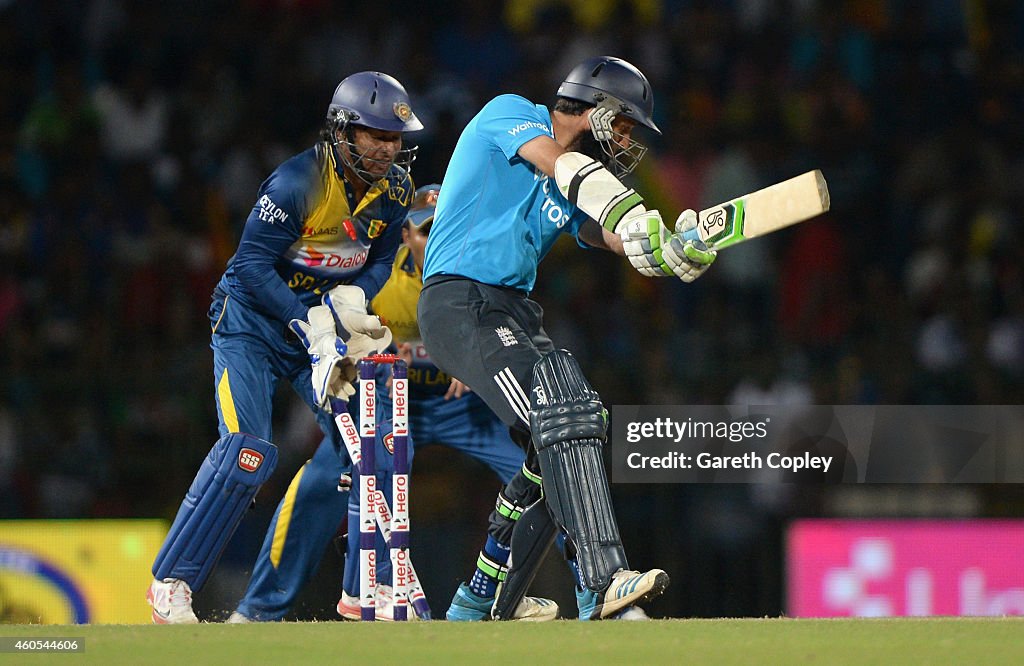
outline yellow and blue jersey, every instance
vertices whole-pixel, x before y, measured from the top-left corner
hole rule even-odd
[[[319,304],[322,295],[338,284],[353,284],[361,287],[368,298],[372,298],[388,278],[394,257],[401,240],[401,228],[413,196],[414,186],[408,172],[394,165],[385,177],[373,184],[357,204],[353,204],[331,145],[320,143],[281,164],[262,185],[244,227],[239,246],[218,286],[226,295],[259,312],[284,322],[305,317],[309,307]]]
[[[417,304],[423,284],[421,272],[416,266],[411,253],[407,247],[403,246],[397,252],[390,277],[371,303],[372,309],[392,331],[396,343],[409,343],[412,348],[412,359],[408,373],[410,397],[443,395],[447,390],[452,378],[434,365],[422,342],[417,321]]]

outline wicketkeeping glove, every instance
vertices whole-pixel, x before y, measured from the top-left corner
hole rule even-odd
[[[361,288],[351,285],[339,285],[324,296],[323,303],[332,313],[337,333],[346,344],[348,348],[347,356],[355,360],[381,352],[391,344],[392,334],[389,328],[383,325],[378,317],[367,313],[365,295]]]
[[[701,276],[716,259],[717,252],[709,249],[699,240],[685,240],[682,232],[696,227],[697,221],[696,213],[689,209],[682,212],[677,220],[674,234],[665,227],[659,212],[655,210],[643,211],[621,221],[617,229],[622,240],[627,259],[644,276],[675,276],[685,282],[691,282]]]
[[[329,413],[333,413],[331,398],[346,400],[355,393],[354,383],[357,373],[355,365],[350,357],[345,357],[349,349],[336,332],[334,318],[328,307],[320,305],[309,309],[308,314],[309,323],[295,318],[288,325],[308,351],[312,370],[311,381],[315,400],[319,408]]]

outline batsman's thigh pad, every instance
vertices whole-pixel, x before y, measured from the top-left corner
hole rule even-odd
[[[492,618],[499,620],[512,620],[519,605],[533,581],[553,543],[557,532],[557,528],[544,501],[537,501],[528,508],[516,522],[512,532],[510,560],[504,581],[500,584],[492,610]]]
[[[278,452],[276,446],[269,442],[244,433],[229,433],[217,441],[204,461],[187,493],[153,566],[153,577],[159,580],[169,578],[185,580],[195,592],[201,589],[259,488],[269,477],[277,464]]]
[[[574,357],[565,350],[556,350],[543,357],[535,366],[530,418],[532,434],[540,465],[545,499],[555,522],[566,532],[577,552],[582,577],[587,587],[597,592],[606,588],[615,572],[628,567],[613,509],[602,453],[606,430],[606,414],[599,397],[587,381]]]

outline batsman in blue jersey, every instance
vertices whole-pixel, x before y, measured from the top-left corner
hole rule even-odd
[[[331,416],[331,398],[352,395],[355,372],[353,359],[384,349],[391,341],[390,331],[366,310],[366,299],[375,296],[390,274],[414,188],[409,172],[416,148],[403,148],[403,135],[423,128],[412,111],[405,88],[394,78],[378,72],[361,72],[345,78],[333,93],[321,142],[281,164],[262,184],[235,253],[214,292],[210,311],[216,402],[221,436],[201,465],[152,567],[154,579],[147,593],[154,623],[195,623],[191,595],[202,588],[242,516],[277,463],[277,448],[271,441],[271,404],[277,382],[286,379],[314,412],[326,437],[310,463],[299,470],[280,504],[263,549],[271,569],[265,572],[268,584],[309,576],[304,568],[311,559],[295,551],[313,549],[318,560],[336,527],[315,519],[315,514],[332,504],[343,514],[348,496],[338,492],[338,467],[350,465]],[[292,538],[297,526],[306,531],[303,542]]]
[[[556,348],[543,329],[541,308],[530,297],[538,265],[561,233],[573,234],[581,245],[605,249],[624,256],[643,275],[675,277],[689,283],[701,275],[715,259],[715,252],[682,237],[698,221],[692,209],[682,212],[672,230],[666,227],[658,211],[647,209],[641,196],[620,181],[642,158],[645,148],[631,138],[637,124],[659,133],[653,119],[653,94],[643,73],[621,59],[605,56],[588,59],[573,69],[561,84],[553,111],[515,95],[496,96],[471,120],[460,136],[441,188],[432,232],[427,244],[419,316],[421,334],[437,366],[468,384],[513,431],[528,453],[525,466],[500,493],[481,558],[487,560],[457,592],[447,613],[448,620],[516,619],[526,591],[547,551],[558,536],[575,575],[580,619],[614,618],[663,592],[670,579],[663,570],[631,571],[622,547],[602,457],[608,414],[571,353]]]

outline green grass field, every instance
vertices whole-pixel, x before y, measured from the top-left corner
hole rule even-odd
[[[542,624],[484,623],[467,625],[436,622],[401,625],[345,623],[280,623],[256,625],[203,624],[196,626],[52,626],[0,625],[0,637],[84,637],[85,651],[80,654],[0,654],[0,663],[174,664],[184,666],[203,664],[470,664],[642,664],[1024,664],[1024,618],[993,619],[938,618],[934,619],[828,620],[758,619],[583,623],[565,620]]]

